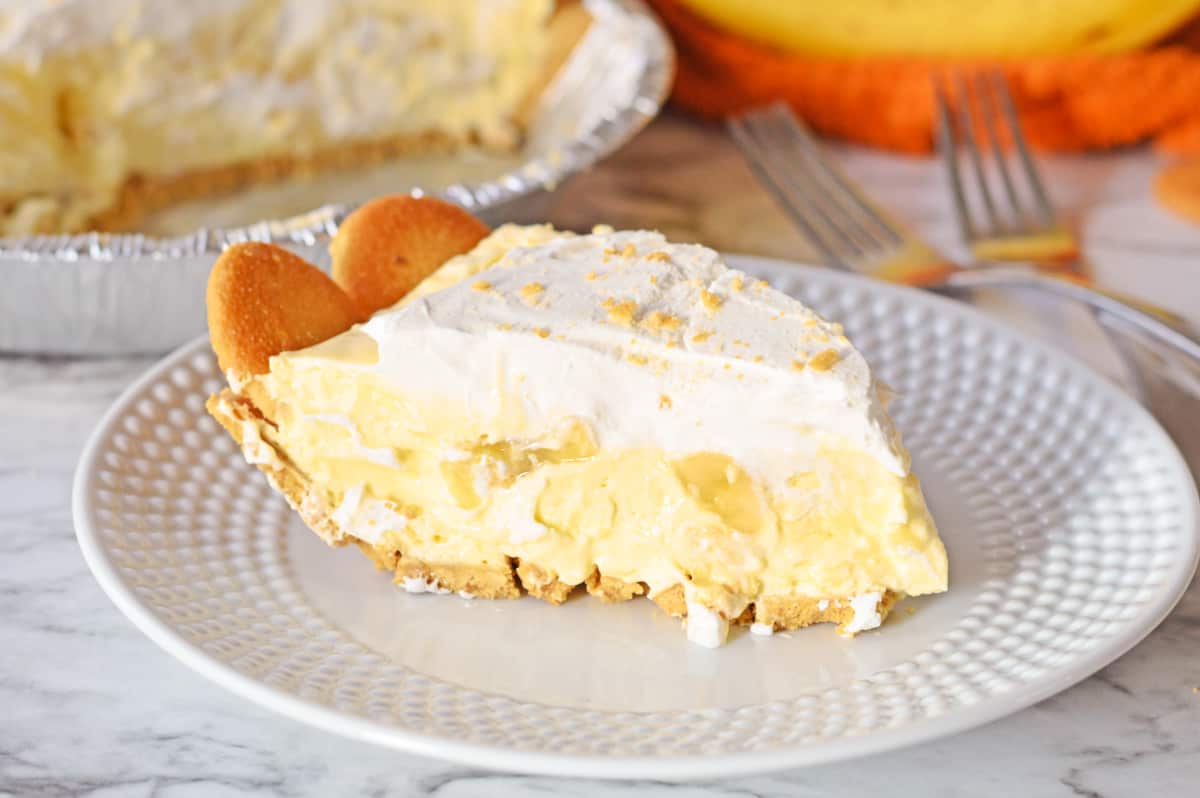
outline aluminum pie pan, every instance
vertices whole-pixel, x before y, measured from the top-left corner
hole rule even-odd
[[[217,255],[229,244],[251,240],[279,243],[322,266],[327,266],[326,241],[366,194],[355,201],[335,202],[295,215],[243,225],[200,225],[181,235],[87,233],[0,239],[0,266],[6,277],[0,296],[0,352],[83,355],[114,355],[162,352],[205,332],[204,295],[208,271]],[[436,195],[459,204],[490,223],[539,220],[551,192],[571,176],[616,150],[657,115],[667,96],[674,73],[674,50],[663,28],[639,0],[583,0],[594,21],[544,94],[529,126],[525,146],[513,163],[485,179],[451,180],[443,185],[421,183],[384,189]]]

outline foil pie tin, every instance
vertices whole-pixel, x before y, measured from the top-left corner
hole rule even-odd
[[[550,193],[565,180],[620,147],[658,113],[669,90],[675,64],[670,40],[655,18],[638,0],[584,0],[594,21],[542,96],[520,152],[504,157],[465,152],[456,155],[404,158],[354,174],[337,174],[254,189],[240,195],[173,208],[149,220],[145,234],[92,233],[0,239],[0,268],[6,274],[0,296],[0,352],[93,355],[152,353],[168,350],[205,331],[204,293],[209,268],[227,245],[249,239],[283,244],[317,264],[327,266],[327,240],[357,203],[377,194],[406,191],[437,195],[460,204],[489,223],[538,221]],[[312,209],[251,224],[240,223],[288,206]]]

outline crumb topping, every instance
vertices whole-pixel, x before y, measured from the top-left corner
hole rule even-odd
[[[632,326],[638,307],[637,303],[631,300],[618,301],[611,297],[604,300],[602,306],[607,312],[608,321],[626,327]]]
[[[520,289],[520,295],[527,303],[531,304],[535,303],[538,299],[545,291],[545,287],[542,283],[536,282],[532,282],[527,284]]]
[[[479,292],[487,292],[492,290],[493,288],[492,284],[484,280],[477,280],[471,284],[472,290]]]
[[[642,322],[643,326],[649,329],[659,331],[672,331],[678,329],[682,326],[682,320],[672,314],[657,310],[647,315]]]
[[[714,313],[720,308],[723,303],[722,299],[711,291],[704,289],[700,295],[701,303],[708,312]]]
[[[836,350],[830,349],[825,349],[818,353],[810,359],[809,365],[813,370],[822,372],[830,370],[839,360],[839,355]]]
[[[739,277],[734,277],[730,282],[730,289],[736,292],[741,292],[744,288],[744,283],[743,278]]]
[[[692,342],[697,343],[702,343],[710,338],[714,333],[710,330],[705,330],[695,333],[692,337]]]
[[[645,256],[645,260],[660,262],[670,262],[670,257],[666,252],[660,251],[656,251],[650,253]]]
[[[666,410],[671,409],[672,405],[672,401],[668,395],[664,394],[659,396],[658,407],[661,410]]]

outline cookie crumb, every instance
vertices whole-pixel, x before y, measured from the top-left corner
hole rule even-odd
[[[619,301],[610,297],[602,302],[602,306],[607,312],[608,321],[626,327],[632,326],[638,307],[636,303],[631,300]]]
[[[682,325],[682,321],[678,317],[660,310],[655,310],[646,316],[643,320],[642,324],[649,329],[659,331],[669,331],[678,329]]]
[[[532,282],[527,284],[520,289],[520,295],[528,304],[534,304],[545,291],[545,286],[537,282]]]
[[[830,370],[839,361],[839,355],[835,350],[829,349],[825,349],[818,353],[810,359],[809,366],[815,371],[821,372]]]

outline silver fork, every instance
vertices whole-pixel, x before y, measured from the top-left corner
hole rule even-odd
[[[1049,263],[1074,269],[1081,263],[1074,235],[1061,223],[1028,148],[1006,80],[1000,72],[986,71],[969,77],[961,73],[954,74],[948,87],[938,80],[934,85],[937,113],[937,145],[947,174],[961,236],[977,261],[1009,260]],[[976,205],[981,206],[981,213],[973,215],[967,200],[968,187],[960,169],[959,151],[965,154],[974,180]],[[1016,155],[1019,166],[1013,169],[1005,152],[1006,138]],[[989,173],[997,175],[1003,192],[997,190]],[[1007,203],[1002,204],[994,195],[1002,194]],[[1023,192],[1017,187],[1022,183],[1027,191]]]
[[[1158,317],[1182,333],[1196,337],[1184,319],[1161,307],[1098,286],[1087,277],[1076,239],[1058,217],[1025,139],[1007,81],[1000,72],[991,70],[970,75],[954,74],[950,88],[937,81],[934,85],[938,122],[938,149],[948,177],[959,229],[976,262],[1018,261],[1062,272],[1064,277]],[[960,153],[964,154],[973,180],[969,181],[960,168]],[[976,213],[972,214],[968,183],[973,183]],[[1015,154],[1016,168],[1006,151],[1007,144]]]
[[[1139,331],[1200,368],[1200,342],[1176,324],[1095,287],[1073,275],[1039,269],[1035,264],[988,264],[965,268],[946,259],[915,234],[882,211],[827,157],[810,132],[784,104],[775,104],[728,120],[729,131],[750,166],[829,265],[886,280],[957,295],[965,288],[1037,289],[1081,302]]]

